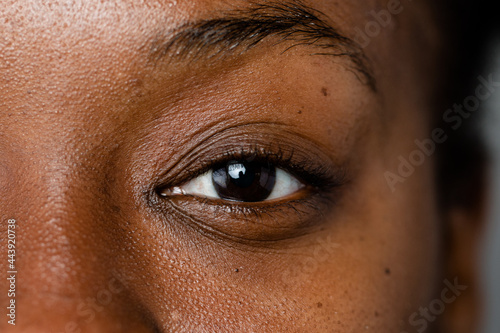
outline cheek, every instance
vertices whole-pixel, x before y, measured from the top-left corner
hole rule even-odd
[[[310,320],[329,328],[363,330],[367,327],[376,331],[397,331],[405,328],[412,314],[432,299],[435,283],[439,281],[439,269],[441,262],[440,245],[441,241],[440,224],[434,199],[432,171],[430,166],[417,174],[395,195],[386,191],[388,185],[377,180],[384,171],[377,170],[362,180],[355,193],[332,214],[328,228],[314,238],[313,245],[306,251],[287,258],[282,281],[286,287],[287,298],[294,300],[294,305],[299,313],[303,313],[299,321]]]

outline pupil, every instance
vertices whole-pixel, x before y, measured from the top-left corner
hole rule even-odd
[[[219,196],[224,199],[248,202],[255,202],[264,200],[269,196],[273,189],[275,184],[276,172],[275,167],[267,163],[239,161],[231,161],[224,166],[213,171],[212,182]]]
[[[236,185],[240,187],[248,187],[252,185],[254,181],[256,175],[254,170],[252,170],[251,166],[246,166],[242,163],[235,163],[233,164],[228,164],[227,168],[228,170],[228,174],[232,182]]]

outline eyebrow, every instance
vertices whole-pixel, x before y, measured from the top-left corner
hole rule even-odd
[[[305,5],[300,1],[277,2],[273,1],[257,2],[251,1],[248,7],[226,12],[222,17],[185,23],[175,29],[156,36],[150,50],[150,56],[156,62],[164,58],[197,60],[202,58],[209,59],[222,57],[232,54],[241,54],[256,46],[268,37],[277,37],[276,45],[287,41],[294,43],[282,52],[300,45],[312,46],[318,50],[311,55],[346,56],[350,58],[354,72],[361,81],[376,91],[376,82],[365,54],[360,46],[353,40],[343,35],[327,21],[327,17],[319,11]]]

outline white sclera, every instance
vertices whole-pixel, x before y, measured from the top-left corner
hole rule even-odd
[[[209,171],[189,181],[183,185],[175,189],[172,193],[193,195],[208,198],[221,199],[212,183],[212,178],[213,170],[209,170]],[[275,184],[269,196],[265,200],[271,200],[284,198],[300,190],[304,185],[293,176],[287,172],[277,167],[276,172],[276,179]]]

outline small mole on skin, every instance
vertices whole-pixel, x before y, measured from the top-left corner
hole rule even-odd
[[[328,96],[328,92],[327,88],[323,87],[321,90],[321,91],[324,96]]]
[[[239,271],[239,269],[237,268],[234,270],[237,274]]]
[[[375,317],[378,317],[379,315],[379,314],[376,310],[375,312]]]
[[[321,302],[318,302],[317,305],[318,308],[321,308],[323,306]]]
[[[298,114],[302,114],[302,111],[300,110],[299,109]]]
[[[391,273],[390,269],[388,268],[385,269],[385,274],[388,275],[392,274]]]

